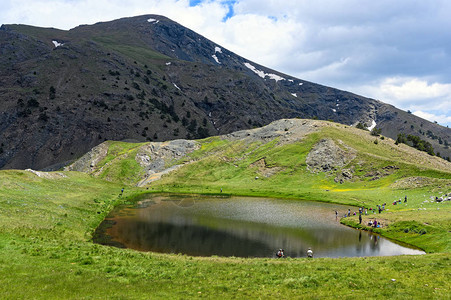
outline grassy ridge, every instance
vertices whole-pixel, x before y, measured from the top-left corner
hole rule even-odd
[[[294,144],[277,145],[277,141],[247,143],[211,138],[201,141],[202,147],[183,160],[191,162],[150,185],[148,190],[127,186],[123,197],[118,197],[124,182],[136,182],[135,172],[141,172],[134,158],[139,144],[111,143],[107,157],[98,166],[99,178],[76,172],[59,172],[45,173],[46,179],[27,171],[0,171],[0,295],[5,298],[136,298],[260,298],[341,298],[448,299],[451,288],[449,279],[451,252],[450,219],[451,203],[431,203],[428,197],[447,191],[451,186],[450,173],[442,170],[423,167],[391,154],[389,144],[386,150],[363,152],[373,142],[358,142],[354,145],[359,154],[350,164],[365,170],[354,173],[361,179],[340,184],[334,181],[334,174],[312,173],[306,169],[306,158],[312,146],[321,138],[328,137],[338,140],[353,139],[343,132],[328,129],[320,133],[315,133]],[[364,223],[375,216],[385,226],[376,230],[382,234],[420,247],[433,254],[410,256],[328,259],[250,259],[213,257],[201,258],[170,254],[143,253],[93,244],[90,240],[94,230],[114,205],[147,192],[218,193],[222,187],[224,193],[335,202],[371,207],[387,201],[387,210],[381,214],[364,216]],[[400,168],[389,175],[375,181],[363,176],[365,172],[392,164]],[[421,185],[415,187],[404,184],[403,179],[420,173],[425,179]],[[392,201],[406,196],[408,204],[392,205]],[[347,224],[358,227],[356,216],[344,219]],[[129,166],[135,166],[132,172]]]

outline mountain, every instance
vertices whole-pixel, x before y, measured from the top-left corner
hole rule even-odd
[[[162,16],[147,15],[76,27],[68,31],[22,25],[1,25],[0,33],[0,168],[56,169],[74,160],[105,140],[116,140],[140,142],[199,138],[262,126],[283,118],[309,118],[329,120],[349,125],[363,124],[380,128],[382,134],[394,138],[400,133],[415,135],[430,143],[442,157],[451,157],[451,130],[420,118],[379,101],[306,81],[269,69],[237,55],[194,32]]]

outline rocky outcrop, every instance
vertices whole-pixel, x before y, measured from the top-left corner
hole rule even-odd
[[[307,165],[309,170],[313,172],[328,172],[335,171],[340,168],[344,166],[349,162],[356,157],[356,151],[352,150],[348,147],[346,151],[342,149],[331,139],[322,139],[317,143],[309,153],[306,160]],[[352,177],[351,172],[344,170],[342,176]]]
[[[267,166],[265,159],[264,157],[249,165],[249,169],[256,168],[258,174],[259,174],[264,177],[270,177],[274,175],[283,170],[283,168],[277,167],[271,167]]]
[[[195,150],[199,149],[200,144],[194,141],[186,140],[174,140],[169,142],[157,143],[149,143],[139,148],[135,160],[144,168],[145,174],[144,178],[136,186],[143,186],[153,181],[158,180],[161,176],[175,170],[182,165],[170,165]]]
[[[90,151],[77,160],[72,164],[64,168],[65,171],[76,171],[88,173],[92,173],[97,165],[101,160],[105,158],[108,152],[109,142],[105,142],[95,147]]]
[[[26,169],[25,171],[29,172],[41,178],[50,179],[55,179],[64,178],[68,177],[63,173],[59,172],[43,172],[30,169]]]
[[[181,165],[174,165],[174,163],[195,150],[199,149],[200,145],[199,142],[187,140],[175,140],[166,142],[153,142],[147,143],[139,147],[134,158],[139,165],[143,168],[144,178],[136,185],[141,186],[158,179],[163,175],[176,169]],[[130,156],[129,152],[116,156],[110,161],[103,165],[99,165],[107,155],[111,142],[105,142],[95,147],[75,162],[64,169],[66,171],[77,171],[92,174],[95,176],[100,175],[109,165],[113,164],[122,159]]]

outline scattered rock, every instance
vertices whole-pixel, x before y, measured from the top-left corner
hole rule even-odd
[[[52,179],[64,178],[68,177],[63,173],[59,172],[45,172],[37,171],[30,169],[28,169],[24,170],[32,173],[41,178]]]
[[[144,169],[145,172],[144,179],[139,182],[136,186],[143,186],[153,181],[160,179],[162,175],[164,175],[179,168],[182,165],[176,165],[170,166],[171,163],[182,158],[189,153],[193,152],[195,150],[199,149],[200,145],[198,142],[189,140],[172,140],[174,141],[162,142],[154,142],[146,144],[139,149],[135,159]]]
[[[268,167],[266,163],[265,158],[262,158],[249,165],[249,168],[257,168],[257,172],[263,176],[265,177],[269,177],[283,170],[283,168],[277,167]]]
[[[105,142],[98,145],[84,155],[79,159],[70,165],[64,168],[65,171],[76,171],[88,173],[95,171],[97,164],[107,156],[108,150],[110,142]]]
[[[309,170],[315,173],[320,172],[327,172],[334,171],[346,165],[350,161],[356,157],[356,151],[349,148],[347,152],[338,147],[332,139],[322,139],[315,145],[308,155],[306,161]]]
[[[351,180],[353,177],[354,169],[352,168],[350,169],[345,169],[341,170],[341,172],[335,177],[334,181],[338,183],[343,183],[344,181]]]

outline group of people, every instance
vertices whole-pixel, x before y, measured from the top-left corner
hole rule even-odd
[[[368,211],[372,212],[374,215],[377,211],[380,215],[381,212],[385,210],[386,203],[381,204],[383,205],[376,205],[376,208],[369,208],[359,207],[359,209],[358,213],[356,212],[351,213],[351,211],[352,210],[348,209],[347,213],[344,214],[344,217],[349,217],[352,215],[351,214],[355,216],[358,214],[359,216],[359,220],[361,219],[361,215],[366,214],[364,215],[368,215]],[[401,203],[401,199],[400,199],[397,201],[393,202],[393,205],[396,205],[397,203]],[[406,195],[404,202],[405,204],[407,201],[407,197]],[[335,211],[336,217],[338,217],[338,213],[339,212]]]
[[[284,249],[279,249],[276,254],[276,255],[278,258],[282,258],[285,257],[284,253]],[[313,252],[310,247],[309,249],[308,247],[307,253],[307,257],[309,258],[313,258]]]
[[[403,202],[401,200],[400,198],[399,200],[395,201],[391,204],[396,205],[399,203],[399,204]],[[404,201],[404,203],[407,203],[407,196],[405,196]]]
[[[359,207],[359,212],[358,210],[359,218],[359,222],[361,225],[362,221],[362,216],[363,214],[368,215],[368,210],[372,211],[374,215],[377,210],[379,214],[384,210],[385,210],[386,203],[381,204],[383,205],[377,205],[376,208],[369,208]],[[368,222],[368,226],[370,226],[376,228],[380,227],[380,223],[375,219],[373,220],[375,221],[371,220]],[[279,249],[275,255],[279,258],[285,257],[283,249]],[[309,249],[308,247],[307,253],[307,257],[312,258],[313,258],[313,252],[310,247]],[[351,211],[349,208],[347,213],[345,213],[344,217],[350,217],[351,215]],[[401,199],[397,200],[399,201],[394,201],[392,205],[396,205],[397,203],[401,203]],[[404,201],[404,203],[407,203],[407,196],[405,196]],[[337,218],[338,216],[338,211],[335,211],[335,214]],[[357,215],[357,212],[354,212],[353,215]]]
[[[379,224],[375,218],[374,221],[372,220],[369,221],[368,226],[376,228],[380,227],[380,222]]]

